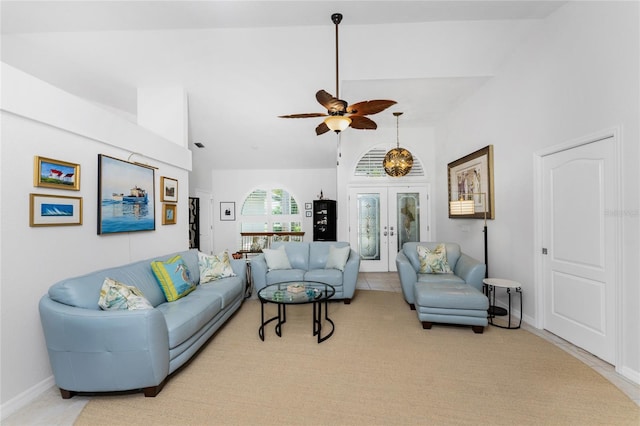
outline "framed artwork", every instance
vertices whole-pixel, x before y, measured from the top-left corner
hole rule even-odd
[[[165,225],[169,225],[176,224],[177,206],[176,204],[163,204],[163,215],[162,224]]]
[[[155,188],[154,169],[146,166],[129,162],[104,155],[98,154],[98,223],[97,234],[106,234],[155,230]]]
[[[312,217],[312,212],[309,210],[307,210],[306,213],[306,217]]]
[[[34,186],[78,191],[80,188],[80,165],[63,161],[42,157],[34,156]]]
[[[305,210],[311,210],[312,208],[312,203],[305,203]]]
[[[40,194],[30,193],[30,206],[29,225],[32,227],[82,225],[82,198],[80,197]]]
[[[220,220],[223,221],[235,221],[235,202],[221,202],[220,205]]]
[[[461,200],[474,200],[474,214],[452,215],[449,210],[449,218],[473,218],[484,219],[484,213],[486,208],[487,219],[494,219],[495,213],[494,209],[493,178],[493,146],[489,145],[448,164],[448,183],[449,201]]]
[[[172,202],[176,203],[178,200],[178,180],[162,176],[161,179],[161,202]]]

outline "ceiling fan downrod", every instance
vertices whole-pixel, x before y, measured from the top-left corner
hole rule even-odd
[[[336,62],[335,60],[336,66],[336,97],[340,98],[339,85],[339,40],[338,27],[342,20],[343,16],[341,13],[335,13],[331,15],[331,19],[335,26],[335,40]]]

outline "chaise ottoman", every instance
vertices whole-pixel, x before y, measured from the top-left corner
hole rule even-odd
[[[424,329],[430,329],[433,323],[442,323],[466,325],[471,325],[474,333],[483,333],[484,327],[488,325],[487,312],[489,305],[488,298],[476,288],[465,283],[447,282],[416,282],[414,286],[414,292],[416,311]]]

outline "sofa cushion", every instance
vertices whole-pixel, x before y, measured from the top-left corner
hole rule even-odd
[[[325,268],[328,269],[337,269],[343,272],[350,253],[350,247],[348,246],[338,248],[333,245],[329,246],[329,252]]]
[[[336,248],[350,247],[348,242],[338,242],[318,241],[309,244],[309,262],[307,270],[321,269],[325,268],[328,260],[330,247],[333,246]]]
[[[465,284],[464,279],[454,274],[418,274],[417,281],[427,283],[456,283]]]
[[[269,270],[285,270],[292,269],[291,265],[287,256],[284,245],[276,249],[264,249],[263,251],[265,258],[266,263]]]
[[[196,333],[221,311],[222,307],[222,297],[205,290],[198,287],[187,296],[170,303],[166,303],[162,304],[157,307],[164,315],[169,337],[169,348],[173,349],[190,338]]]
[[[196,286],[192,281],[189,269],[179,254],[165,261],[151,261],[151,268],[157,280],[163,291],[168,302],[172,302],[185,296],[194,290]]]
[[[267,273],[266,278],[266,284],[268,285],[281,282],[298,281],[304,280],[304,276],[307,270],[295,269],[290,269],[288,270],[273,270]]]
[[[420,266],[419,273],[451,273],[452,271],[447,260],[447,252],[444,244],[439,244],[433,249],[429,249],[428,247],[420,245],[417,246],[417,251],[420,262]]]
[[[200,275],[200,284],[205,283],[227,277],[234,276],[235,274],[231,266],[227,250],[217,255],[208,255],[198,251],[198,259]]]
[[[290,264],[293,269],[298,269],[309,270],[309,243],[303,242],[275,242],[271,245],[274,250],[284,246]]]
[[[153,307],[145,297],[140,290],[133,286],[129,286],[125,284],[110,278],[105,278],[100,291],[100,297],[98,303],[101,309],[106,310],[126,310],[153,309]]]
[[[308,271],[304,274],[304,281],[312,281],[324,283],[329,284],[335,287],[337,286],[341,286],[343,282],[343,274],[340,270],[336,269],[316,269]]]

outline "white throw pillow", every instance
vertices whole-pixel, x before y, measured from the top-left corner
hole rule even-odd
[[[263,249],[264,256],[269,270],[286,269],[292,269],[285,250],[285,246],[281,246],[277,249]]]
[[[350,246],[346,246],[341,248],[336,248],[333,244],[329,248],[329,253],[326,264],[325,269],[337,269],[343,272],[350,253]]]

